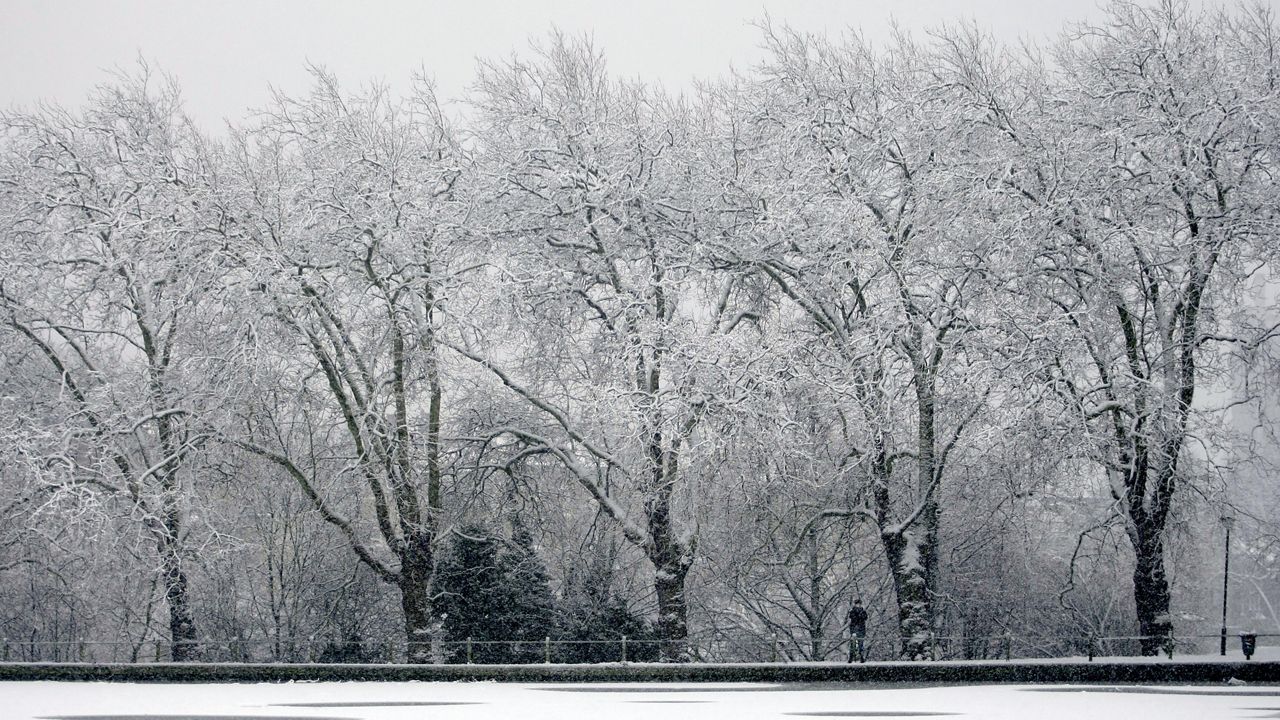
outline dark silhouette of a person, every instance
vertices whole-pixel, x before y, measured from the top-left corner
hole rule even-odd
[[[860,598],[854,600],[850,608],[848,617],[850,638],[849,658],[848,662],[852,663],[856,652],[859,662],[865,662],[865,645],[867,614]]]

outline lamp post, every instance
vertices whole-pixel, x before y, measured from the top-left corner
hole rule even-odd
[[[1221,521],[1225,529],[1223,590],[1220,655],[1225,657],[1227,644],[1227,626],[1228,592],[1231,534],[1232,527],[1235,519],[1228,508],[1221,517]]]

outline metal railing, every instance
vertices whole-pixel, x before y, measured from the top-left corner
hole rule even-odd
[[[621,637],[614,639],[589,640],[571,639],[488,639],[432,640],[413,650],[426,653],[437,664],[500,663],[634,662],[656,659],[660,640]],[[281,639],[231,639],[203,638],[191,643],[199,660],[204,662],[381,663],[404,663],[409,656],[410,644],[403,640],[340,641],[329,638],[306,637]],[[173,658],[172,644],[164,640],[129,641],[117,640],[68,640],[60,641],[0,639],[0,662],[92,662],[135,663],[168,662]]]
[[[1139,656],[1145,637],[1134,635],[1005,635],[934,635],[909,641],[897,636],[868,636],[863,638],[864,658],[872,662],[902,660],[905,647],[924,648],[925,660],[1024,660],[1078,657],[1086,659]],[[414,656],[426,655],[433,663],[446,664],[643,662],[657,660],[662,640],[621,637],[608,639],[473,639],[434,639],[414,648]],[[230,639],[204,638],[194,642],[196,657],[203,662],[368,663],[407,663],[411,649],[404,640],[341,640],[313,637]],[[0,662],[87,662],[138,663],[169,662],[172,658],[172,645],[166,641],[86,640],[43,641],[0,638]],[[771,635],[733,640],[689,640],[682,644],[694,662],[758,663],[763,662],[814,663],[801,645]],[[1170,659],[1186,655],[1217,654],[1220,633],[1181,635],[1159,639],[1161,652]],[[847,661],[850,645],[847,637],[838,646],[830,647],[820,661]],[[1258,633],[1254,640],[1280,639],[1280,634]],[[1240,646],[1233,643],[1230,655],[1243,659]]]

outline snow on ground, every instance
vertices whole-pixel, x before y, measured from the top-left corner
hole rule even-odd
[[[1228,720],[1234,718],[1280,718],[1280,686],[1011,686],[875,687],[844,685],[694,684],[541,684],[404,682],[400,683],[164,684],[23,682],[0,682],[0,716],[8,720],[60,719],[65,720],[387,720],[642,720],[738,720],[824,717],[891,718],[932,717],[979,718],[986,720],[1093,720],[1157,718],[1161,720]]]

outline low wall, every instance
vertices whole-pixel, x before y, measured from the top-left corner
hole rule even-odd
[[[1111,662],[1103,660],[1092,662],[974,662],[835,664],[672,664],[627,663],[588,665],[397,665],[178,663],[136,664],[0,663],[0,681],[64,680],[69,681],[172,682],[401,681],[616,682],[743,682],[888,683],[1223,683],[1232,678],[1249,683],[1280,683],[1280,662]]]

